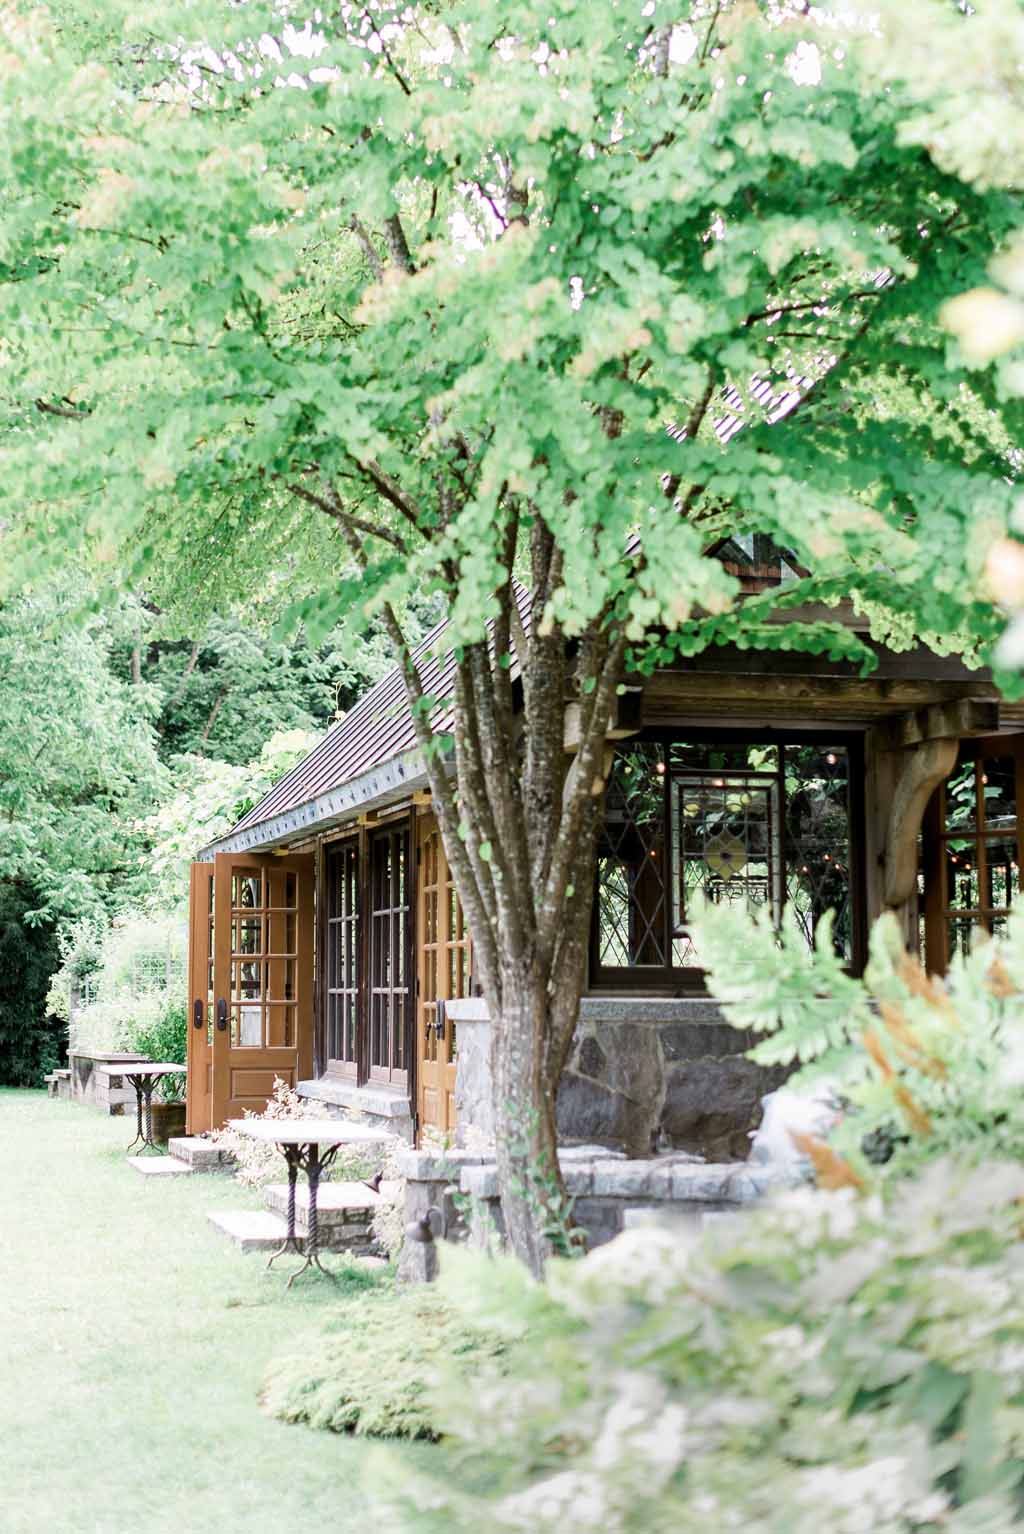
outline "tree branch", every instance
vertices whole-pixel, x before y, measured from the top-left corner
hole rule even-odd
[[[354,233],[372,271],[375,279],[379,281],[383,274],[383,265],[370,236],[367,230],[357,216],[352,215],[349,222],[349,227]]]
[[[408,275],[414,274],[416,269],[399,214],[395,214],[385,219],[385,238],[393,262]]]
[[[369,522],[349,512],[332,489],[329,498],[322,497],[302,486],[292,483],[287,487],[295,496],[317,507],[339,523],[343,521],[352,529],[365,535],[378,538],[390,544],[406,557],[410,552],[408,546],[400,536],[389,528]]]

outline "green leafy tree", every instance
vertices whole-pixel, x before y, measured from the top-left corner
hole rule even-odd
[[[161,702],[156,722],[161,756],[166,762],[178,754],[200,756],[228,763],[245,763],[257,757],[266,740],[283,731],[323,731],[336,716],[343,713],[394,664],[385,637],[379,632],[358,647],[345,650],[343,631],[335,631],[316,647],[309,645],[301,632],[286,639],[275,637],[252,612],[233,617],[212,617],[198,640],[162,637],[167,624],[158,616],[148,637],[124,652],[121,666],[141,683],[160,690]]]
[[[856,598],[888,629],[990,652],[1003,621],[976,587],[990,544],[1006,528],[1013,466],[1000,444],[1019,435],[1022,408],[948,367],[940,306],[981,275],[1019,212],[1009,193],[976,185],[908,139],[900,92],[879,81],[872,37],[851,22],[700,0],[624,8],[613,0],[411,3],[342,8],[297,31],[277,4],[62,2],[52,11],[17,4],[2,13],[0,309],[7,424],[2,466],[19,511],[5,540],[13,578],[34,577],[81,547],[158,603],[195,616],[262,594],[290,606],[314,644],[337,624],[382,626],[402,667],[438,815],[494,1024],[499,1164],[505,1220],[514,1249],[536,1270],[544,1259],[547,1210],[522,1190],[544,1185],[559,1202],[553,1109],[583,986],[608,717],[626,673],[727,641],[872,659],[842,625],[766,622],[771,598],[744,601],[709,549],[726,533],[771,535],[813,571],[784,600]],[[412,590],[443,601],[455,658],[452,709],[438,712],[402,611]],[[726,384],[745,429],[724,448],[715,428]],[[577,748],[567,773],[562,705],[577,704]]]
[[[132,823],[151,807],[164,782],[155,749],[152,695],[117,678],[110,657],[132,615],[121,611],[82,620],[76,591],[57,596],[49,586],[36,595],[9,598],[0,608],[0,884],[18,889],[26,921],[52,924],[97,914],[112,904],[118,883],[131,869],[142,839],[133,836]]]
[[[201,847],[222,835],[317,742],[318,736],[302,730],[289,730],[272,735],[255,758],[242,766],[197,756],[176,757],[174,764],[176,787],[137,827],[145,839],[145,851],[139,855],[139,866],[128,886],[135,904],[162,912],[187,911],[189,866]]]
[[[40,1086],[44,1073],[60,1065],[65,1041],[64,1021],[48,1014],[45,1002],[50,975],[57,962],[57,943],[51,925],[25,921],[35,903],[34,893],[9,882],[0,882],[0,1085]]]

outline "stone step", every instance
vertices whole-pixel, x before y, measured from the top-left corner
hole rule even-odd
[[[266,1210],[230,1210],[210,1212],[208,1216],[211,1223],[243,1252],[260,1251],[271,1251],[281,1246],[286,1234],[286,1222],[278,1216]]]
[[[194,1167],[172,1155],[140,1155],[127,1157],[128,1164],[137,1172],[145,1176],[163,1177],[193,1174]]]
[[[234,1159],[229,1151],[218,1146],[215,1142],[201,1136],[170,1137],[168,1144],[168,1149],[172,1155],[187,1163],[194,1172],[231,1172],[234,1166]]]
[[[318,1198],[318,1224],[325,1241],[329,1231],[341,1233],[347,1228],[353,1236],[363,1235],[367,1240],[369,1225],[376,1210],[398,1191],[398,1183],[382,1183],[380,1192],[375,1192],[362,1182],[340,1181],[320,1184]],[[279,1215],[286,1215],[288,1203],[288,1184],[270,1184],[264,1190],[264,1200],[268,1209]],[[303,1180],[296,1187],[296,1229],[303,1233],[307,1226],[309,1202],[308,1184]]]

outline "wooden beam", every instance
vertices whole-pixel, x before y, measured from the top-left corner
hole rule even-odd
[[[948,777],[956,761],[958,750],[958,739],[950,737],[928,740],[910,751],[896,785],[889,812],[885,851],[884,903],[890,910],[902,906],[915,890],[918,869],[917,842],[926,805],[936,787]]]
[[[643,690],[638,687],[628,687],[616,696],[613,711],[609,718],[604,739],[612,741],[623,739],[638,733],[643,723]],[[564,715],[563,749],[573,754],[579,750],[581,734],[582,705],[575,701],[566,705]]]
[[[865,721],[924,707],[978,697],[977,684],[922,680],[774,675],[769,673],[737,675],[678,672],[657,672],[645,683],[643,712],[644,724],[673,724],[696,712],[707,712],[709,705],[723,714],[737,707],[747,713],[762,707],[766,713],[777,711],[806,714],[810,708],[822,714]]]
[[[882,750],[899,751],[934,739],[975,737],[995,734],[999,727],[999,704],[971,697],[938,704],[933,704],[890,720],[878,726],[879,746]]]

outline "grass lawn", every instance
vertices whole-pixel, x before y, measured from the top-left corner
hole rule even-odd
[[[324,1319],[336,1295],[326,1279],[303,1280],[286,1294],[281,1262],[268,1274],[259,1255],[242,1255],[206,1222],[209,1208],[258,1207],[260,1200],[227,1177],[142,1178],[125,1164],[124,1149],[135,1125],[84,1106],[54,1102],[37,1092],[0,1090],[0,1524],[1,1534],[125,1534],[146,1528],[185,1534],[308,1534],[361,1529],[367,1516],[360,1479],[367,1443],[281,1424],[262,1414],[257,1399],[264,1369],[272,1355]],[[393,1452],[425,1464],[440,1451],[425,1445],[394,1446]]]

